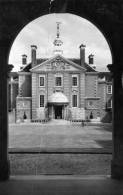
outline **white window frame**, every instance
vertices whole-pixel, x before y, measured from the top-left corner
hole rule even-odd
[[[78,94],[72,94],[72,106],[73,108],[77,108],[78,106]],[[77,106],[73,106],[73,96],[76,95],[77,97]]]
[[[55,76],[55,87],[62,87],[63,85],[63,75],[58,74],[56,75]],[[61,85],[56,85],[56,78],[57,78],[60,77],[61,79]]]
[[[39,106],[40,108],[44,108],[45,106],[45,95],[44,94],[40,94],[39,97]],[[44,106],[41,106],[40,101],[40,97],[43,96],[44,96]]]
[[[78,87],[78,75],[72,75],[72,87]],[[73,77],[76,77],[77,79],[77,85],[73,85]]]
[[[39,75],[39,87],[46,87],[45,86],[45,75]],[[40,84],[40,78],[43,77],[44,79],[44,85],[42,86]]]
[[[112,85],[110,84],[111,85],[107,85],[107,94],[112,94]]]

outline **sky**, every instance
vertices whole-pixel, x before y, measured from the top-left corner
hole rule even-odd
[[[60,36],[63,43],[62,48],[63,52],[63,56],[69,58],[80,58],[80,53],[79,46],[82,44],[86,45],[85,51],[86,57],[86,61],[88,64],[88,56],[93,53],[94,57],[94,62],[96,66],[98,71],[107,71],[106,66],[112,63],[111,51],[108,44],[103,35],[96,26],[87,20],[78,16],[70,14],[49,14],[38,18],[34,20],[25,26],[20,32],[14,41],[10,51],[9,58],[9,63],[14,65],[13,71],[19,71],[21,65],[22,59],[22,55],[25,54],[27,55],[27,62],[30,63],[31,59],[31,45],[37,45],[37,58],[48,58],[53,57],[53,53],[54,47],[53,42],[56,37],[56,22],[61,22],[60,29]]]

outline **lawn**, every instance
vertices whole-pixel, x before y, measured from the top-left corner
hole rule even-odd
[[[53,126],[42,124],[11,124],[9,127],[9,155],[11,171],[11,175],[29,175],[52,174],[63,174],[86,175],[110,175],[110,165],[112,149],[112,131],[111,125],[107,125],[89,126],[82,127],[81,124],[61,125],[51,125]]]
[[[55,150],[62,149],[97,149],[111,149],[112,138],[111,125],[89,126],[82,127],[79,123],[79,125],[74,124],[70,125],[51,125],[53,126],[42,124],[11,124],[9,127],[9,148],[23,149],[24,148],[36,148],[42,150],[42,149],[46,149],[51,151],[51,149],[57,149]]]

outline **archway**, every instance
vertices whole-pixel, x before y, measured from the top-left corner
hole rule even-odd
[[[11,44],[15,38],[19,30],[30,21],[37,17],[49,12],[64,12],[73,13],[80,16],[84,17],[95,23],[104,33],[111,46],[112,50],[113,58],[113,67],[114,68],[110,67],[113,73],[114,83],[114,89],[113,87],[114,94],[113,103],[114,107],[113,112],[113,124],[114,132],[113,136],[114,142],[113,158],[112,165],[112,177],[119,178],[123,178],[123,161],[122,157],[123,149],[122,151],[123,141],[123,135],[122,131],[123,123],[122,117],[123,110],[123,106],[122,79],[122,72],[123,70],[122,65],[123,61],[122,56],[122,49],[123,37],[122,39],[123,28],[122,23],[123,19],[122,12],[122,5],[116,2],[113,4],[109,1],[105,1],[97,3],[97,1],[90,2],[80,1],[66,1],[68,0],[60,1],[48,1],[42,2],[38,1],[34,2],[29,1],[28,3],[23,0],[23,2],[19,3],[16,1],[10,3],[1,1],[1,11],[0,9],[1,17],[1,33],[0,44],[1,60],[0,84],[1,88],[0,99],[1,104],[0,115],[1,118],[0,123],[0,135],[1,139],[0,146],[0,180],[7,179],[9,176],[9,165],[7,151],[8,151],[7,146],[7,122],[7,77],[7,60]],[[11,24],[11,28],[9,28],[8,24]]]
[[[101,48],[100,43],[103,45],[107,45],[106,41],[105,40],[99,30],[88,21],[72,14],[52,14],[48,15],[45,15],[35,20],[29,24],[20,32],[18,36],[14,42],[11,50],[13,54],[15,62],[12,63],[17,66],[21,65],[21,62],[19,63],[21,60],[21,55],[25,53],[27,56],[27,60],[30,62],[29,58],[32,51],[29,46],[35,43],[37,47],[36,51],[38,60],[41,58],[45,60],[45,58],[50,58],[51,53],[53,58],[55,56],[52,53],[53,48],[52,47],[56,33],[56,22],[60,21],[61,22],[60,31],[60,37],[63,42],[63,47],[64,47],[62,55],[63,57],[65,54],[65,60],[71,58],[76,59],[77,63],[81,62],[80,61],[80,49],[79,47],[81,43],[84,43],[86,46],[85,50],[86,60],[85,62],[88,63],[88,55],[92,52],[94,52],[95,56],[95,58],[94,62],[97,58],[101,57],[101,63],[100,61],[99,66],[97,62],[94,63],[97,65],[96,70],[98,71],[99,67],[100,63],[106,64],[111,63],[111,61],[107,62],[104,62],[104,61],[106,57],[105,51],[109,50],[108,46],[105,46],[105,49]],[[67,150],[70,154],[70,146],[71,144],[74,150],[74,146],[75,147],[81,148],[77,142],[83,143],[84,147],[88,147],[94,151],[94,147],[100,147],[99,142],[100,138],[95,139],[94,144],[89,144],[89,140],[85,141],[84,141],[82,137],[84,137],[87,126],[86,125],[85,130],[82,134],[81,124],[82,116],[78,116],[78,111],[80,115],[80,113],[78,108],[74,109],[76,110],[72,109],[73,113],[72,115],[71,124],[74,125],[75,131],[76,132],[73,139],[70,135],[68,131],[66,131],[65,137],[63,133],[61,136],[62,136],[63,143],[65,143],[69,142],[69,144],[64,144],[64,148],[65,146]],[[66,99],[68,98],[60,92],[53,93],[54,89],[52,92],[53,94],[49,97],[48,102],[48,107],[49,111],[48,115],[52,116],[51,112],[54,110],[54,119],[67,119],[67,118],[71,116],[68,116],[68,112],[64,114],[64,109],[67,108],[69,109],[69,105],[70,98]],[[15,133],[14,133],[16,137],[10,140],[15,140],[15,146],[14,143],[11,146],[19,148],[19,147],[23,147],[19,144],[17,146],[17,141],[24,144],[22,144],[25,151],[26,152],[27,143],[26,139],[24,143],[24,140],[27,134],[26,132],[26,128],[25,127],[25,132],[23,131],[24,127],[23,125],[21,130],[16,124],[16,129],[14,125]],[[98,96],[95,100],[93,96],[93,98],[87,99],[86,103],[85,117],[82,119],[86,120],[87,117],[90,118],[91,111],[90,109],[92,105],[92,107],[94,116],[93,117],[93,121],[96,120],[97,116],[97,111],[94,107],[97,100],[98,103]],[[56,149],[58,153],[59,150],[57,148],[60,147],[57,140],[60,139],[59,135],[55,138],[57,131],[53,133],[54,127],[53,125],[51,133],[52,132],[54,136],[53,137],[47,128],[46,132],[51,136],[51,142],[49,139],[49,142],[46,147],[44,140],[44,145],[40,144],[41,149],[42,151],[42,147],[50,148],[51,146],[51,152],[52,150],[52,144]],[[19,114],[16,118],[18,122],[22,120],[23,122],[23,116],[25,112],[27,116],[27,120],[30,119],[29,116],[27,108],[22,109],[24,103],[25,106],[25,102],[24,102],[22,103],[21,104],[21,108],[18,107],[17,112],[20,111],[20,117]],[[41,111],[35,119],[33,115],[33,121],[41,121]],[[24,101],[25,94],[23,94],[24,87],[23,89],[22,87],[21,95],[19,99],[22,101]],[[93,44],[95,43],[96,45],[95,34],[97,40],[98,38],[98,42],[96,48],[99,48],[98,49],[93,48]],[[29,137],[30,135],[28,134],[28,148],[32,146],[29,144],[29,140],[33,142],[31,137]],[[102,114],[99,109],[98,116],[98,120],[100,116],[102,120]],[[102,174],[106,174],[101,167],[102,162],[98,164],[100,164],[100,169],[102,172]],[[16,43],[20,42],[20,46],[21,52],[18,52],[19,48],[19,44]],[[42,52],[45,48],[50,52]],[[10,160],[11,167],[13,167],[14,166],[12,161]],[[63,147],[61,141],[60,140],[61,146],[60,150],[64,150],[62,149]],[[19,140],[19,130],[20,132],[20,137],[24,138]],[[76,31],[76,35],[74,38],[74,29]],[[64,94],[68,93],[65,88]],[[30,125],[30,132],[32,132],[32,128]],[[54,143],[54,139],[57,144],[57,147]],[[74,22],[75,23],[76,23],[75,27],[73,27]],[[68,56],[66,58],[66,51],[67,49],[67,54]],[[97,49],[100,54],[101,55],[97,54]],[[73,131],[73,127],[71,127],[71,132]],[[23,137],[21,133],[25,133],[25,137],[23,134]],[[74,140],[73,144],[72,144],[71,139]],[[77,86],[74,88],[78,90],[78,87]],[[16,63],[16,59],[18,59],[18,63]],[[40,127],[40,133],[42,128],[44,127]],[[42,139],[46,140],[46,136]],[[24,48],[21,49],[21,48],[24,44]],[[19,79],[23,78],[22,77],[21,78],[22,72]],[[50,125],[47,121],[47,126]],[[89,102],[91,104],[93,104],[88,106]],[[28,33],[28,29],[30,33],[31,31],[31,34]],[[77,137],[78,133],[79,134],[81,135]],[[76,172],[72,170],[72,174],[73,172],[75,173]],[[26,42],[24,38],[24,37],[26,37]],[[14,45],[17,45],[15,49]],[[28,62],[27,64],[24,66],[28,66]],[[28,89],[26,90],[27,92],[29,88],[28,84]],[[56,90],[60,90],[60,87]],[[99,129],[96,126],[95,129]],[[94,134],[94,129],[92,129],[92,130]],[[68,141],[64,138],[68,138]],[[90,143],[92,143],[92,140],[90,140]],[[21,163],[22,161],[17,160]],[[77,72],[75,73],[79,76]],[[64,77],[62,73],[60,74]],[[53,166],[52,170],[53,172],[53,168],[55,169]],[[50,84],[51,88],[53,87]],[[27,95],[28,99],[30,98]],[[35,141],[36,146],[35,147],[37,146],[36,142]],[[91,169],[91,166],[88,167]],[[25,48],[27,48],[26,52]],[[24,56],[22,56],[22,60]],[[26,67],[26,71],[28,71],[27,69]],[[23,72],[23,76],[25,75]],[[45,80],[46,84],[47,80]],[[37,91],[38,95],[39,91]],[[61,124],[61,120],[59,121]],[[84,172],[82,173],[80,174],[84,174]],[[64,87],[67,87],[67,83],[66,86]],[[19,104],[19,101],[18,102],[17,104]],[[36,132],[36,128],[35,131],[33,132]],[[19,150],[16,151],[20,152]],[[75,55],[76,53],[77,57]],[[49,92],[46,93],[49,94]],[[79,126],[80,130],[78,128]],[[60,131],[59,128],[58,131]],[[35,137],[35,135],[32,136]],[[104,145],[101,146],[104,147]],[[83,159],[83,157],[80,158]],[[41,170],[40,173],[42,173]],[[21,172],[18,173],[21,174]],[[67,31],[66,33],[64,32]],[[50,36],[51,38],[48,37]],[[89,52],[88,50],[89,47]],[[28,78],[27,81],[28,83]],[[93,78],[91,81],[92,82]],[[95,101],[94,103],[92,102]],[[12,130],[12,125],[11,128]],[[64,130],[64,125],[63,128]],[[28,131],[29,133],[29,128]],[[17,131],[17,136],[16,134]],[[34,143],[33,146],[34,148]],[[51,155],[50,153],[49,156]],[[78,166],[73,166],[76,167]],[[25,173],[26,175],[26,170]],[[58,124],[58,120],[57,121]]]

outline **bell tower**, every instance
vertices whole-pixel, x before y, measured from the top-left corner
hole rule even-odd
[[[60,38],[60,26],[61,22],[56,22],[57,26],[57,30],[56,37],[53,43],[54,45],[54,49],[53,53],[56,54],[63,54],[63,51],[61,47],[63,44],[62,40]]]

